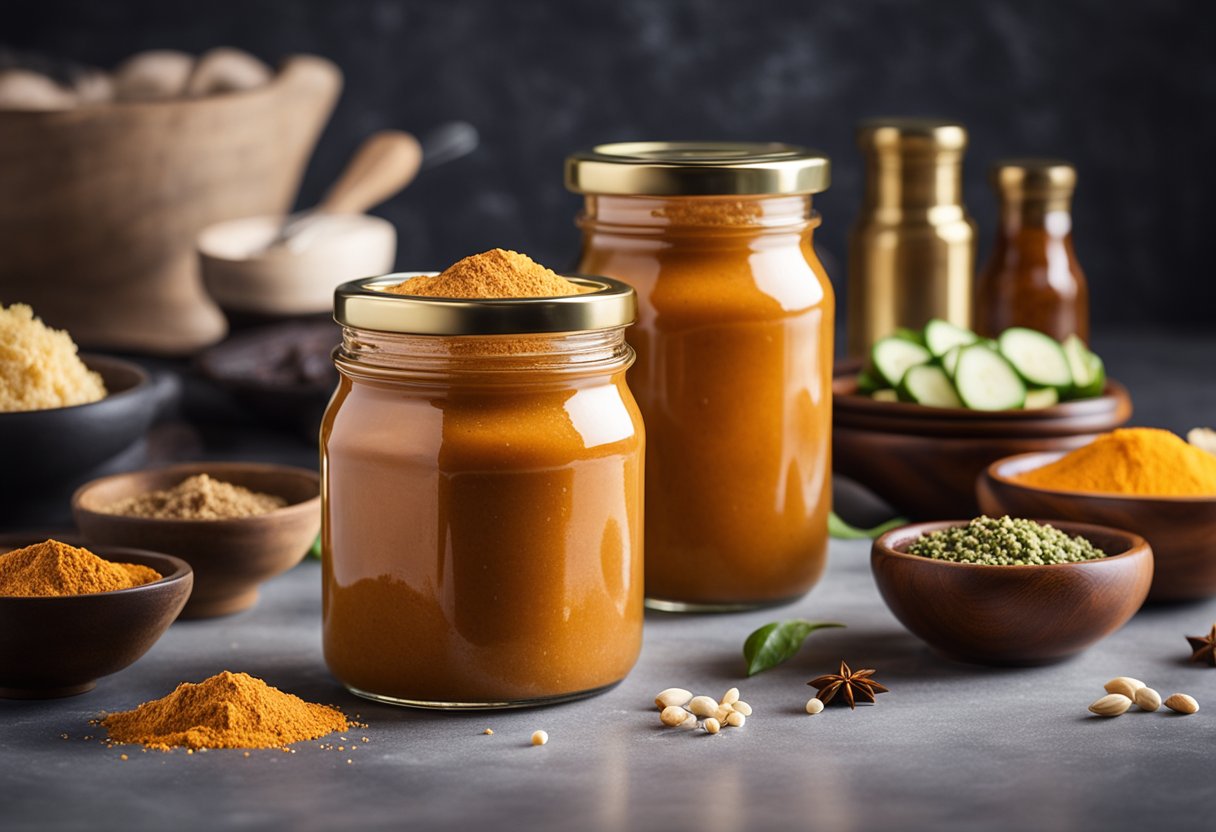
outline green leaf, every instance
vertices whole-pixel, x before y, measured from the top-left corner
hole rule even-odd
[[[767,624],[750,634],[745,642],[743,649],[744,658],[747,663],[747,675],[751,676],[785,662],[796,654],[810,634],[816,630],[826,628],[843,628],[844,624],[829,622],[813,622],[801,619],[794,619]]]
[[[321,537],[319,534],[314,541],[308,553],[309,557],[320,559],[322,556],[322,548]]]
[[[829,535],[833,538],[849,540],[866,539],[873,539],[895,528],[905,525],[909,522],[906,518],[897,517],[871,529],[861,529],[850,525],[844,521],[834,512],[830,512],[828,522]]]

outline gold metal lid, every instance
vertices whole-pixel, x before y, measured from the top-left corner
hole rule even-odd
[[[442,336],[482,335],[514,335],[602,330],[626,326],[634,322],[637,308],[636,295],[631,287],[619,281],[600,276],[566,275],[566,279],[584,289],[580,294],[550,298],[486,299],[455,299],[393,294],[383,290],[416,276],[435,274],[431,272],[402,272],[379,277],[359,279],[342,284],[335,290],[334,319],[343,326],[373,331]]]
[[[993,185],[1005,196],[1048,199],[1071,197],[1076,185],[1076,169],[1071,163],[1062,160],[1029,158],[997,161],[992,167],[990,176]]]
[[[598,145],[594,149],[569,155],[565,164],[565,182],[568,189],[578,193],[608,195],[673,196],[785,195],[818,193],[826,190],[830,183],[830,162],[827,156],[816,150],[779,143],[720,142],[631,142]]]
[[[859,124],[857,132],[857,144],[864,150],[908,152],[925,151],[961,151],[967,146],[968,136],[965,126],[957,121],[926,118],[900,117],[866,119]]]

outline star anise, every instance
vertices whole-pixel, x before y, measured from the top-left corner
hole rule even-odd
[[[872,669],[862,669],[853,672],[842,659],[839,673],[823,675],[807,683],[818,690],[817,696],[825,705],[829,703],[839,694],[842,700],[855,710],[857,700],[875,702],[875,694],[888,692],[888,688],[870,678],[876,671]]]
[[[1186,637],[1193,651],[1191,662],[1205,662],[1216,668],[1216,624],[1214,624],[1208,636]]]

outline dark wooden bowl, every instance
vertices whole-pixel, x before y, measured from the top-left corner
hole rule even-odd
[[[112,546],[89,547],[95,554],[111,561],[141,564],[157,570],[164,578],[138,587],[106,593],[57,597],[22,597],[0,596],[0,697],[30,699],[65,697],[91,691],[98,679],[126,668],[146,653],[176,619],[189,598],[194,579],[190,566],[179,558],[151,552]],[[0,536],[0,553],[45,540],[24,535]]]
[[[1146,538],[1154,550],[1155,572],[1149,597],[1151,602],[1196,600],[1216,596],[1216,497],[1203,498],[1121,496],[1050,490],[1019,483],[1014,478],[1018,473],[1056,461],[1061,453],[1032,453],[1013,456],[994,462],[979,476],[976,487],[980,507],[984,513],[1042,517],[1099,524],[1128,529]]]
[[[319,531],[321,519],[319,477],[315,471],[287,466],[237,462],[198,462],[105,477],[83,485],[71,498],[75,520],[85,538],[92,543],[130,546],[171,553],[188,561],[195,571],[195,589],[182,617],[199,618],[224,615],[248,609],[256,603],[259,584],[297,564],[306,554]],[[142,518],[102,513],[99,509],[130,496],[174,486],[187,477],[203,473],[236,485],[285,498],[287,506],[263,515],[228,520],[183,520]]]
[[[979,511],[975,493],[975,478],[993,461],[1012,454],[1034,451],[1068,451],[1088,443],[1097,435],[1125,424],[1133,413],[1128,391],[1116,382],[1110,382],[1103,396],[1030,411],[981,412],[959,408],[936,408],[906,403],[877,401],[858,393],[856,376],[836,378],[833,383],[833,471],[856,481],[911,518],[926,519],[976,515]]]
[[[1085,537],[1109,556],[1088,562],[1035,566],[997,566],[955,563],[906,554],[907,547],[925,533],[962,524],[967,521],[943,521],[905,526],[882,535],[872,546],[871,567],[881,595],[898,620],[938,652],[953,659],[987,665],[1010,666],[1047,664],[1072,656],[1118,629],[1134,615],[1146,599],[1153,572],[1153,555],[1145,539],[1129,532],[1088,524],[1053,522],[1062,532]]]

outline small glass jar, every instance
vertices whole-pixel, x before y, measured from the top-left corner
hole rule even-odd
[[[335,318],[344,327],[342,344],[334,354],[341,381],[322,423],[323,525],[323,636],[325,659],[333,674],[355,694],[394,704],[448,708],[512,707],[566,700],[600,692],[624,679],[639,655],[643,618],[642,507],[644,436],[640,415],[624,377],[635,356],[623,338],[637,306],[632,289],[609,279],[571,277],[584,291],[570,297],[497,300],[456,300],[397,295],[380,291],[415,275],[402,274],[344,284],[336,292]]]
[[[585,195],[580,271],[615,276],[638,291],[639,319],[627,335],[639,358],[628,376],[647,424],[646,499],[646,592],[648,605],[661,610],[732,610],[792,601],[813,587],[825,565],[830,504],[831,392],[835,297],[811,239],[820,217],[812,210],[810,194],[827,189],[828,161],[822,154],[797,147],[763,144],[638,143],[601,146],[567,160],[567,187]]]

